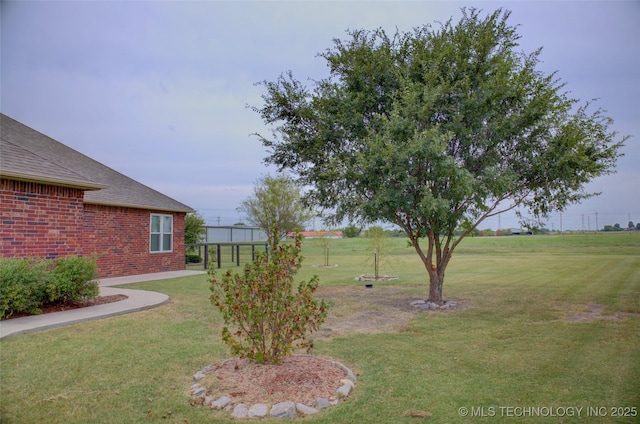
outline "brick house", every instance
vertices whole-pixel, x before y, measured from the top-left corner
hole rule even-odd
[[[5,115],[0,113],[0,257],[39,257],[52,258],[71,255],[96,256],[100,277],[112,277],[184,269],[184,225],[186,213],[193,212],[191,208],[148,187],[36,131]]]

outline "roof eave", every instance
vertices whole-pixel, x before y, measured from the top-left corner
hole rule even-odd
[[[160,206],[149,205],[131,204],[115,202],[99,201],[95,201],[89,200],[85,198],[84,201],[85,204],[101,205],[105,206],[122,207],[140,209],[153,210],[171,212],[176,212],[191,213],[195,212],[195,210],[185,205],[182,209],[177,207],[173,208]]]
[[[105,189],[109,187],[108,185],[101,184],[93,182],[52,177],[12,171],[2,170],[0,173],[0,177],[10,179],[21,181],[61,186],[80,189],[88,191]]]

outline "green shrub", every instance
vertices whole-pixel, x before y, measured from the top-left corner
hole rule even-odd
[[[201,256],[196,254],[186,254],[185,257],[185,262],[188,263],[199,263],[203,260]]]
[[[98,273],[95,260],[84,257],[75,257],[69,256],[58,259],[55,267],[52,272],[52,277],[47,286],[48,301],[57,303],[76,302],[97,297],[99,293],[99,287],[96,280]]]
[[[232,353],[261,364],[270,363],[279,363],[297,347],[306,347],[309,352],[313,347],[313,342],[307,339],[307,334],[317,330],[327,317],[327,306],[324,300],[320,302],[313,299],[313,294],[319,285],[317,275],[307,282],[300,282],[294,293],[293,280],[301,265],[301,237],[299,234],[294,244],[280,245],[277,236],[269,239],[270,249],[269,256],[261,252],[254,262],[246,265],[242,275],[228,270],[221,280],[216,278],[214,268],[210,266],[209,273],[211,277],[211,301],[222,313],[225,325],[222,332],[222,340],[230,346]],[[278,235],[278,230],[270,233]],[[230,325],[236,329],[230,330]]]
[[[0,319],[4,319],[18,313],[36,314],[41,312],[41,307],[46,304],[74,301],[97,297],[99,293],[98,283],[94,280],[97,276],[97,267],[94,259],[79,257],[64,257],[56,260],[51,260],[31,258],[14,258],[0,259]]]
[[[25,258],[16,258],[8,259],[0,258],[0,319],[9,317],[15,313],[24,312],[35,314],[40,312],[40,307],[45,296],[47,280],[49,276],[49,263],[44,260]]]

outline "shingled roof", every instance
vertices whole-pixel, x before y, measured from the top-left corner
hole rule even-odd
[[[193,209],[104,165],[49,137],[3,114],[0,114],[0,177],[86,189],[84,203],[159,210],[177,212],[193,212]]]

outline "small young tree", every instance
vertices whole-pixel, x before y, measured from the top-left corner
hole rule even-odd
[[[273,229],[269,239],[270,249],[269,254],[261,253],[253,263],[246,265],[242,274],[233,274],[229,269],[221,279],[216,278],[214,267],[209,270],[212,293],[210,299],[223,315],[225,325],[222,331],[222,340],[231,347],[232,354],[247,358],[260,364],[271,363],[281,363],[285,357],[291,354],[293,348],[300,347],[307,348],[308,353],[313,347],[313,342],[307,339],[307,335],[317,330],[327,317],[327,305],[325,301],[314,300],[313,295],[319,285],[317,275],[306,282],[300,282],[294,292],[294,278],[301,266],[301,235],[297,236],[294,244],[280,244],[277,229]]]
[[[279,232],[280,239],[290,232],[303,229],[306,224],[313,216],[311,210],[303,204],[300,186],[291,178],[285,175],[280,175],[275,177],[267,176],[258,181],[254,189],[254,194],[243,201],[236,211],[244,213],[249,222],[262,228],[268,233],[271,229],[271,223],[275,222]]]
[[[382,227],[378,226],[371,226],[367,231],[367,237],[369,238],[370,244],[374,252],[374,274],[376,281],[379,277],[379,269],[381,261],[384,251],[387,236],[385,231]]]
[[[334,235],[333,231],[327,230],[329,231],[325,231],[324,235],[320,237],[323,253],[324,260],[323,265],[326,267],[330,266],[329,265],[329,248],[331,241],[331,240]]]

